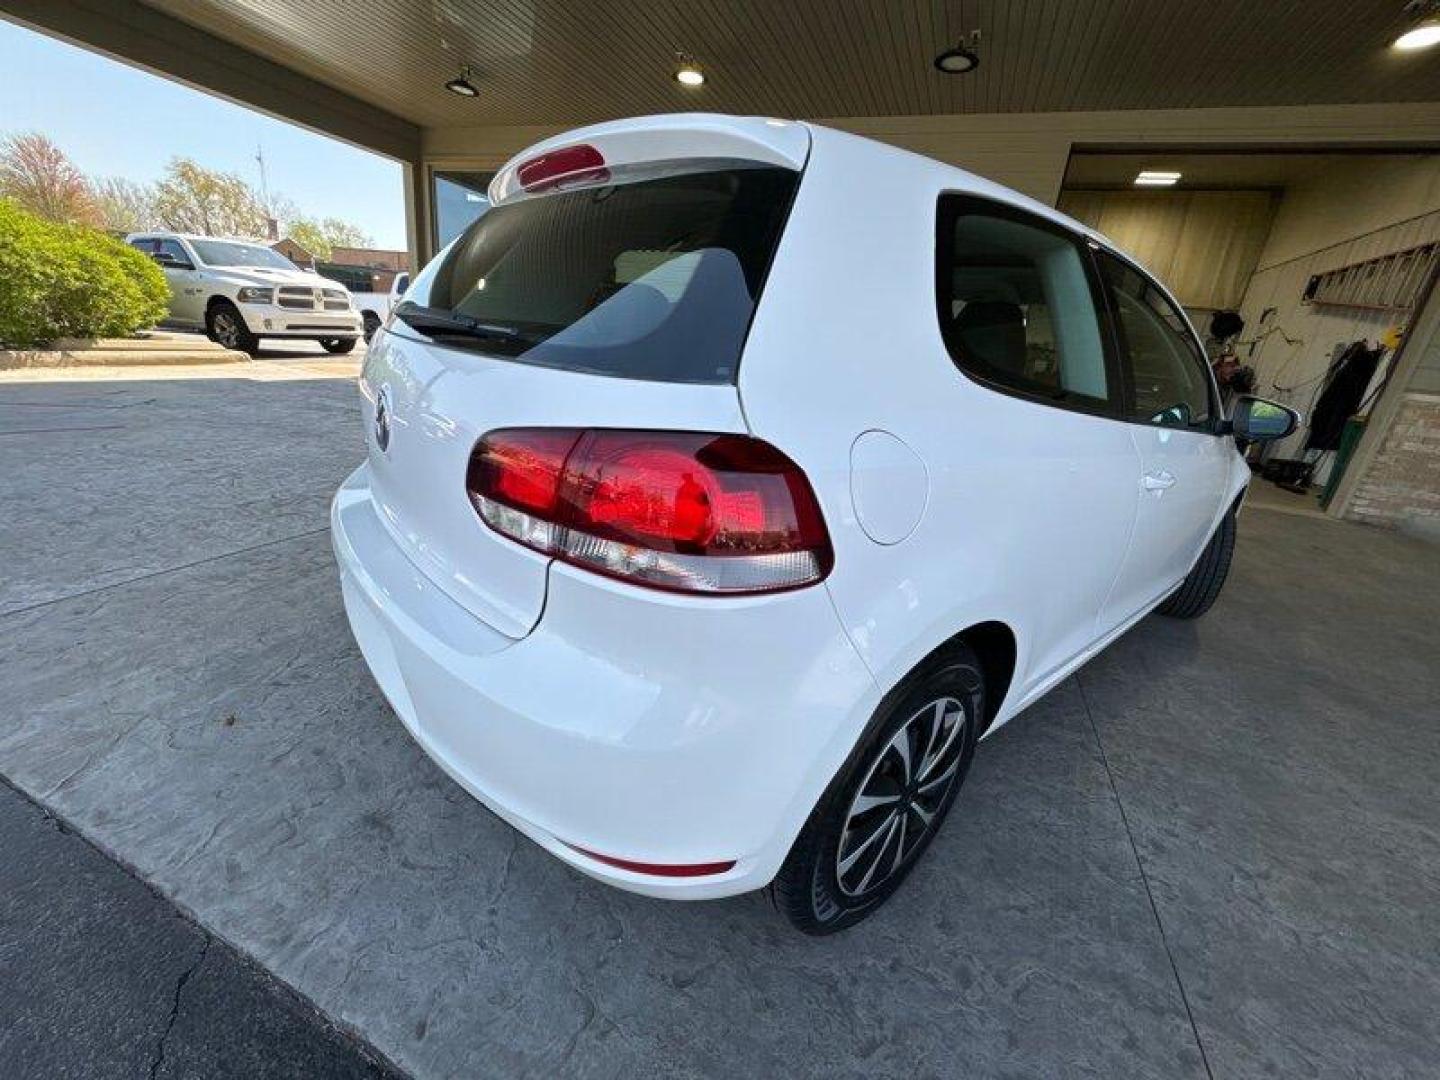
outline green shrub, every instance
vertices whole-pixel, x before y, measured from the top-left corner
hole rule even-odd
[[[0,347],[16,348],[31,347],[67,337],[83,338],[125,336],[159,321],[167,314],[170,291],[162,271],[151,259],[106,234],[90,228],[54,223],[31,214],[9,200],[0,199]]]

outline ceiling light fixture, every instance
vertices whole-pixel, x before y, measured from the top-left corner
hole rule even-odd
[[[1149,186],[1158,187],[1175,185],[1181,178],[1182,174],[1178,171],[1158,170],[1143,170],[1135,177],[1134,186]]]
[[[978,52],[980,41],[980,32],[978,28],[969,35],[968,41],[964,38],[955,46],[938,54],[933,62],[935,68],[943,74],[965,74],[979,67],[980,60]]]
[[[479,96],[480,92],[477,86],[471,81],[471,77],[474,73],[469,65],[465,65],[458,76],[450,80],[444,84],[445,89],[457,95],[468,98],[474,98]]]
[[[1410,27],[1394,39],[1391,46],[1398,51],[1414,51],[1431,47],[1440,44],[1440,0],[1408,0],[1401,12],[1411,23]]]
[[[689,54],[677,53],[677,66],[674,77],[677,82],[688,88],[697,88],[703,85],[706,80],[705,73]]]
[[[1396,38],[1392,44],[1393,48],[1403,51],[1412,51],[1431,47],[1440,43],[1440,18],[1432,17],[1421,22]]]

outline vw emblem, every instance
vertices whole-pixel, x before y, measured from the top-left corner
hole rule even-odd
[[[390,439],[391,408],[389,386],[383,386],[378,390],[375,402],[374,421],[374,435],[377,446],[383,452],[387,450]]]

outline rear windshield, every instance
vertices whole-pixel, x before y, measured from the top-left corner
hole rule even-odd
[[[418,276],[395,312],[400,332],[417,332],[442,344],[567,370],[649,380],[692,383],[732,383],[743,344],[799,175],[784,168],[727,164],[724,168],[659,175],[528,198],[490,209]]]

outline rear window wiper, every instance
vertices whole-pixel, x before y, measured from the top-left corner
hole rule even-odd
[[[495,339],[530,344],[535,341],[532,337],[512,327],[489,323],[454,311],[415,304],[402,304],[395,312],[396,316],[414,329],[433,335],[461,336],[482,339]]]

